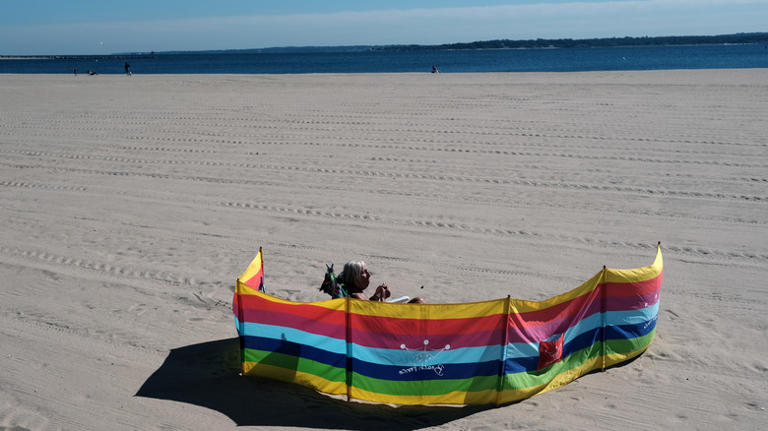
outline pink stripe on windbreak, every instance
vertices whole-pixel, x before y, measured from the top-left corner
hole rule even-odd
[[[345,325],[339,325],[322,322],[295,315],[273,311],[257,310],[243,310],[246,322],[264,324],[291,328],[300,330],[314,334],[326,336],[343,340],[346,338],[346,332]]]

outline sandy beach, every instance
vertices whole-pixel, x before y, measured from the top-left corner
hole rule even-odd
[[[0,75],[0,430],[403,429],[483,430],[508,429],[762,429],[768,421],[768,137],[768,69],[569,73],[305,75]],[[632,268],[651,264],[660,240],[665,264],[656,340],[640,358],[624,366],[588,375],[560,389],[504,407],[402,407],[345,402],[295,385],[238,376],[238,343],[230,306],[236,277],[263,246],[267,292],[296,302],[329,299],[318,290],[326,263],[365,259],[373,275],[372,283],[389,282],[395,295],[424,296],[429,302],[449,303],[511,297],[539,300],[573,289],[603,268]]]

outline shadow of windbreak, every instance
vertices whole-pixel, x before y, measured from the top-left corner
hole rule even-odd
[[[488,406],[442,407],[434,406],[408,406],[394,407],[387,405],[349,402],[320,394],[313,390],[294,384],[253,377],[239,376],[240,361],[239,338],[233,338],[181,347],[172,350],[162,365],[143,384],[135,396],[177,401],[205,407],[229,416],[239,426],[281,426],[362,430],[386,428],[396,430],[412,430],[440,425],[492,408]]]

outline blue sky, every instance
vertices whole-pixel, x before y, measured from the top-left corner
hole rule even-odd
[[[3,2],[0,18],[0,55],[72,54],[105,54],[118,52],[255,48],[281,46],[384,44],[433,44],[496,39],[568,38],[710,34],[768,31],[768,0],[546,0],[542,1],[456,0],[284,1],[238,0],[223,1],[205,0],[130,0],[124,1],[8,0]]]

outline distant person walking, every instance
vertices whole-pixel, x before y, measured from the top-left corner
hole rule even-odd
[[[75,68],[74,67],[73,72],[76,77],[78,73],[77,71],[77,68]]]
[[[124,67],[124,68],[126,75],[131,76],[132,74],[129,63],[125,62]]]

